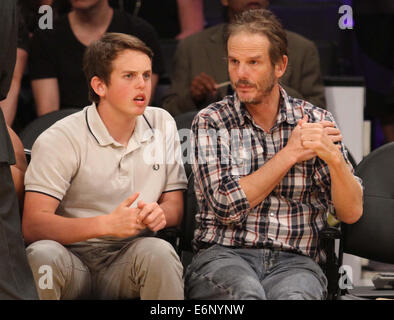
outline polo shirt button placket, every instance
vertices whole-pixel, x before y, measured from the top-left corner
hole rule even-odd
[[[119,165],[119,175],[120,179],[124,180],[129,178],[129,174],[127,170],[125,170],[124,165],[123,167],[122,163],[124,160],[124,155],[120,158]]]

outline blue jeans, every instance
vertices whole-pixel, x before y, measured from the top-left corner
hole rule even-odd
[[[201,299],[206,300],[210,299],[231,300],[299,300],[326,299],[327,279],[318,264],[309,257],[283,251],[268,249],[238,249],[228,248],[219,245],[215,245],[200,252],[194,257],[185,274],[185,296],[189,299]]]

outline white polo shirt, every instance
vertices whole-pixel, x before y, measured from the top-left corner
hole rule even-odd
[[[163,109],[152,107],[147,107],[143,115],[138,116],[133,134],[126,147],[115,141],[109,133],[94,104],[57,122],[39,136],[32,148],[32,157],[25,176],[25,190],[43,193],[59,200],[60,204],[55,214],[67,217],[89,217],[111,213],[122,201],[136,192],[140,192],[140,196],[132,206],[136,206],[139,199],[147,203],[158,201],[162,193],[178,190],[183,190],[187,188],[187,182],[181,158],[180,145],[175,122],[169,113]]]

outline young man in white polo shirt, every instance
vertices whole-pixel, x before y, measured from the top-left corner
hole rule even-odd
[[[28,259],[34,275],[40,299],[73,299],[87,297],[110,299],[123,299],[139,297],[143,299],[183,299],[182,266],[176,253],[170,244],[151,235],[167,226],[175,226],[180,223],[183,212],[182,190],[186,188],[187,182],[180,156],[180,148],[174,120],[165,110],[147,106],[151,93],[151,71],[152,52],[142,41],[129,35],[110,33],[88,47],[84,57],[84,70],[90,85],[90,97],[94,104],[58,122],[42,134],[33,146],[32,157],[25,179],[26,196],[23,218],[23,231],[26,242],[31,243],[27,249]]]

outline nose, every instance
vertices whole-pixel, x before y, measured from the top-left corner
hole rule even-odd
[[[136,78],[136,87],[139,88],[144,88],[145,86],[145,80],[143,75],[138,75]]]
[[[238,72],[238,77],[241,79],[246,79],[248,76],[248,69],[246,64],[240,63],[237,72],[238,70],[237,74]]]

